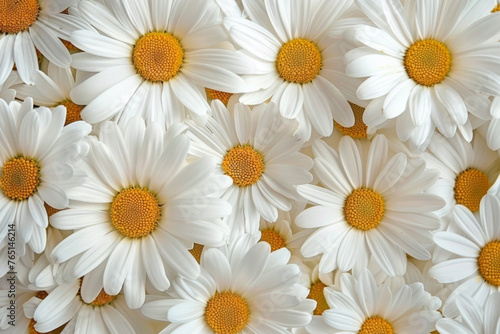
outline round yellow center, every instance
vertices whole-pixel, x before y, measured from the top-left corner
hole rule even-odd
[[[324,288],[327,286],[320,281],[319,281],[317,282],[311,286],[309,294],[307,298],[315,300],[317,302],[317,306],[313,312],[314,315],[321,315],[324,311],[329,309],[329,306],[324,295]]]
[[[168,33],[162,32],[151,32],[141,37],[137,42],[133,51],[133,62],[139,74],[147,80],[155,82],[167,81],[177,74],[183,62],[184,52],[178,39]]]
[[[107,294],[104,290],[105,289],[101,289],[100,293],[98,295],[90,304],[90,305],[95,306],[101,306],[109,303],[113,301],[116,297],[117,296],[112,296]]]
[[[494,13],[500,11],[500,4],[496,6],[491,12],[492,13]]]
[[[271,252],[273,252],[276,250],[286,247],[285,241],[283,239],[276,231],[267,229],[261,231],[261,239],[258,241],[264,241],[268,243],[271,247]]]
[[[60,103],[60,104],[65,106],[67,111],[65,123],[65,125],[67,125],[74,122],[82,120],[81,115],[81,111],[83,110],[84,106],[76,104],[70,100],[66,100]]]
[[[344,134],[356,139],[365,138],[367,137],[367,125],[363,121],[363,115],[365,108],[362,107],[353,103],[349,102],[355,118],[355,124],[351,127],[344,127],[335,121],[334,123],[338,130]]]
[[[201,259],[201,256],[204,246],[200,244],[197,244],[195,243],[193,248],[188,251],[191,253],[198,263],[200,263]]]
[[[224,92],[207,88],[206,87],[206,92],[208,96],[211,100],[220,100],[223,104],[227,106],[228,102],[230,98],[233,94],[231,93]]]
[[[481,199],[487,192],[490,187],[489,181],[486,175],[482,172],[473,168],[469,168],[459,174],[456,179],[455,182],[454,192],[457,203],[465,206],[473,212],[478,212]]]
[[[500,286],[500,241],[491,241],[483,247],[481,251],[479,256],[478,261],[479,272],[488,283],[495,286]]]
[[[255,184],[260,178],[264,171],[265,167],[263,160],[262,154],[255,150],[250,145],[238,145],[229,150],[224,157],[222,164],[222,168],[227,176],[228,174],[233,180],[234,184],[240,187],[244,187]]]
[[[369,189],[361,188],[353,191],[346,199],[344,207],[344,211],[347,222],[356,228],[362,230],[369,230],[376,227],[380,222],[383,216],[384,210],[384,202],[380,194],[377,193]]]
[[[407,51],[404,59],[404,63],[408,76],[420,85],[430,86],[439,83],[443,80],[450,70],[451,64],[451,55],[446,46],[442,43],[432,39],[428,39],[415,42]]]
[[[2,0],[0,3],[0,33],[15,34],[28,29],[36,20],[39,13],[39,4],[37,0]]]
[[[40,182],[40,167],[35,160],[22,157],[18,157],[7,161],[3,167],[3,174],[0,183],[0,188],[2,188],[6,196],[14,200],[24,200],[34,194]]]
[[[277,70],[281,77],[290,82],[301,83],[306,83],[312,81],[320,72],[322,65],[321,53],[315,44],[308,40],[298,38],[290,41],[284,44],[278,53],[276,63]]]
[[[235,334],[240,332],[244,329],[248,322],[250,317],[250,312],[247,304],[245,300],[239,296],[229,291],[221,293],[216,293],[207,303],[205,313],[205,317],[208,324],[216,334]]]
[[[361,328],[358,333],[359,334],[394,334],[391,324],[383,319],[383,318],[376,316],[369,318],[365,320]]]
[[[120,191],[113,201],[110,208],[111,221],[114,227],[122,234],[128,237],[135,238],[142,237],[154,230],[158,223],[160,216],[160,206],[155,196],[147,188],[132,187],[134,188],[127,189]]]
[[[62,210],[56,209],[50,206],[46,203],[44,201],[44,206],[48,216],[49,217],[58,212]]]

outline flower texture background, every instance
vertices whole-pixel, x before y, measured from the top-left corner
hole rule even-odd
[[[0,333],[127,334],[317,334],[337,333],[382,334],[500,334],[500,13],[498,0],[0,0]]]

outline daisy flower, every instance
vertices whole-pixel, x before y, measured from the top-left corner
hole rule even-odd
[[[403,286],[393,291],[386,285],[378,286],[369,270],[365,269],[357,279],[349,274],[343,274],[340,279],[340,292],[330,288],[325,289],[325,293],[330,309],[323,312],[323,318],[325,323],[322,327],[310,328],[310,333],[319,334],[332,333],[332,328],[344,333],[362,334],[381,333],[387,334],[398,333],[404,333],[421,334],[428,333],[435,329],[435,322],[442,316],[433,308],[429,308],[426,301],[435,297],[424,291],[422,284],[418,283]]]
[[[400,139],[411,143],[423,150],[427,144],[436,127],[446,137],[452,137],[458,129],[469,142],[472,138],[472,130],[468,112],[481,119],[490,119],[487,95],[500,96],[500,57],[490,57],[500,53],[498,21],[500,14],[493,14],[471,21],[465,19],[467,1],[407,0],[403,6],[399,0],[384,0],[375,2],[367,0],[356,0],[357,5],[373,22],[375,26],[361,25],[354,30],[354,39],[364,45],[346,53],[347,75],[367,79],[357,88],[357,96],[361,99],[369,100],[384,96],[383,109],[383,116],[387,119],[397,118],[397,130]],[[365,119],[370,127],[371,115],[365,113]],[[483,6],[485,2],[479,1],[476,5]]]
[[[53,108],[63,104],[67,109],[67,113],[65,123],[66,125],[76,121],[81,120],[80,114],[84,106],[78,105],[71,101],[70,94],[71,89],[76,85],[76,80],[80,78],[79,71],[74,76],[71,68],[64,68],[58,67],[49,62],[46,75],[43,71],[36,71],[33,80],[35,85],[30,85],[20,84],[12,87],[16,90],[16,97],[23,100],[31,96],[36,105]]]
[[[296,126],[296,122],[281,117],[274,103],[258,105],[252,109],[242,104],[235,104],[234,112],[229,112],[220,101],[212,101],[213,117],[209,119],[203,127],[192,121],[187,121],[192,140],[190,152],[195,157],[211,156],[215,158],[217,164],[215,174],[231,176],[232,186],[221,196],[230,202],[234,211],[228,219],[228,223],[234,237],[244,232],[254,233],[258,230],[260,217],[270,222],[275,222],[278,217],[278,210],[289,211],[292,206],[292,200],[301,200],[293,186],[307,183],[312,180],[312,175],[308,172],[312,165],[312,160],[299,151],[304,142],[293,136]]]
[[[37,332],[47,333],[64,325],[64,333],[121,333],[125,334],[146,333],[154,333],[153,329],[148,320],[137,311],[129,309],[122,294],[116,295],[109,295],[103,290],[98,290],[90,300],[85,299],[83,291],[85,285],[78,279],[71,283],[63,284],[45,294],[43,299],[35,297],[31,298],[25,307],[26,316],[31,318],[32,328]]]
[[[429,168],[433,168],[439,170],[440,176],[438,180],[428,191],[442,197],[446,202],[446,206],[436,212],[440,216],[444,216],[450,214],[454,206],[458,204],[463,205],[473,212],[478,212],[480,201],[500,174],[500,158],[496,152],[490,150],[487,146],[485,140],[480,134],[476,133],[471,143],[468,142],[460,136],[456,135],[451,138],[446,138],[441,135],[436,133],[429,145],[429,150],[423,154]]]
[[[142,308],[142,313],[150,318],[172,322],[163,332],[214,334],[286,333],[286,328],[305,326],[311,319],[310,313],[315,304],[314,301],[298,298],[292,290],[300,275],[299,268],[294,264],[287,264],[290,254],[288,250],[281,249],[271,253],[268,243],[259,242],[255,244],[245,235],[238,239],[231,251],[226,253],[215,248],[205,250],[201,259],[202,272],[199,278],[195,280],[177,279],[173,285],[175,296],[168,299],[160,299],[146,303]]]
[[[77,13],[98,30],[77,31],[71,35],[71,42],[85,53],[74,54],[72,66],[78,69],[98,73],[73,89],[71,93],[72,102],[86,106],[81,117],[92,124],[113,118],[122,121],[137,113],[148,121],[155,121],[168,126],[185,118],[185,110],[189,110],[193,115],[204,115],[210,110],[203,88],[208,88],[236,94],[245,88],[244,81],[238,74],[253,72],[253,63],[241,53],[220,46],[220,42],[228,39],[221,21],[217,19],[219,9],[214,2],[198,0],[150,1],[114,0],[102,3],[84,0],[79,3]]]
[[[51,255],[59,263],[65,262],[60,274],[64,281],[69,282],[95,271],[107,294],[115,295],[123,289],[127,304],[132,308],[139,308],[144,303],[146,277],[156,290],[165,291],[170,285],[170,279],[178,274],[184,277],[194,279],[200,274],[199,266],[188,251],[195,242],[202,245],[219,246],[224,245],[229,233],[221,218],[228,215],[232,209],[226,201],[218,198],[214,195],[226,190],[230,183],[230,177],[214,175],[216,160],[207,156],[186,166],[185,160],[189,147],[189,139],[181,125],[173,126],[167,131],[157,123],[146,125],[138,115],[120,127],[115,122],[105,122],[100,130],[99,138],[92,141],[89,153],[81,166],[89,176],[88,182],[70,192],[71,201],[68,209],[55,213],[51,218],[51,224],[62,230],[75,230],[72,234],[56,246]]]
[[[8,224],[14,223],[18,238],[16,243],[28,245],[34,252],[39,253],[44,250],[46,242],[46,228],[48,224],[47,213],[44,206],[44,202],[57,209],[64,209],[68,204],[68,198],[67,191],[78,184],[84,182],[84,178],[74,171],[74,164],[85,152],[81,141],[91,130],[90,125],[83,122],[77,122],[64,127],[66,112],[63,106],[50,110],[44,107],[33,109],[33,101],[29,98],[21,104],[15,101],[7,105],[5,101],[0,101],[0,240],[7,237]],[[25,255],[22,250],[20,256]]]
[[[38,61],[35,48],[51,62],[60,67],[69,67],[71,62],[71,55],[60,39],[68,40],[71,32],[78,29],[91,29],[81,18],[61,13],[79,0],[5,0],[0,3],[0,52],[1,56],[0,75],[0,85],[4,82],[15,64],[19,75],[23,82],[33,85],[33,74],[38,68]]]
[[[247,84],[247,91],[240,97],[240,102],[251,105],[262,103],[269,99],[276,103],[282,115],[287,118],[299,120],[299,134],[306,140],[310,139],[312,127],[322,136],[329,136],[333,129],[332,117],[343,126],[349,127],[354,124],[354,117],[341,89],[349,84],[343,69],[343,54],[339,41],[330,37],[329,32],[335,29],[340,18],[353,3],[349,0],[322,1],[306,0],[297,2],[277,0],[261,1],[243,0],[244,9],[250,20],[236,17],[227,17],[224,22],[234,42],[256,60],[256,73],[244,76]]]
[[[384,135],[377,135],[372,141],[356,142],[347,135],[340,140],[338,153],[320,139],[313,144],[314,159],[314,170],[322,186],[310,185],[299,185],[296,190],[313,205],[299,214],[296,219],[296,223],[299,227],[316,229],[301,246],[302,256],[311,257],[322,254],[319,268],[320,272],[325,273],[337,268],[344,272],[352,269],[357,272],[368,265],[371,254],[380,267],[390,276],[403,275],[406,271],[407,259],[406,254],[425,261],[431,257],[427,249],[432,243],[432,231],[440,227],[440,221],[433,212],[443,206],[444,202],[440,197],[423,192],[436,181],[438,174],[425,169],[425,163],[420,159],[409,158],[402,152],[389,154],[388,141]]]
[[[461,320],[455,319],[439,319],[436,326],[440,334],[480,334],[487,333],[496,334],[500,333],[500,292],[496,292],[489,296],[484,306],[477,303],[478,302],[466,295],[457,296],[457,306],[461,315]]]
[[[443,314],[448,317],[454,317],[458,315],[458,311],[455,301],[458,295],[467,295],[472,297],[481,305],[485,304],[487,296],[494,292],[499,291],[500,283],[500,226],[497,221],[500,216],[500,201],[497,197],[487,194],[481,200],[478,219],[469,209],[459,204],[453,210],[454,222],[460,233],[446,232],[437,232],[434,237],[435,243],[445,250],[454,254],[454,258],[438,263],[429,270],[429,274],[438,281],[442,283],[452,283],[457,282],[461,283],[449,297],[443,309]]]

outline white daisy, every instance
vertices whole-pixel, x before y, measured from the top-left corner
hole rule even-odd
[[[357,89],[358,98],[367,100],[385,96],[383,104],[383,116],[387,119],[397,118],[397,128],[399,137],[403,142],[408,140],[420,149],[424,149],[436,127],[445,137],[452,137],[458,128],[462,134],[469,142],[472,138],[472,130],[468,112],[482,119],[490,119],[489,110],[489,100],[485,94],[500,96],[500,57],[490,57],[500,53],[498,21],[500,14],[492,14],[469,22],[464,14],[468,0],[451,1],[419,0],[407,0],[403,6],[399,0],[385,0],[379,1],[355,0],[359,7],[373,22],[375,26],[363,25],[354,31],[354,38],[364,45],[346,54],[347,74],[356,77],[368,78]],[[365,113],[365,121],[376,119],[371,115]],[[478,1],[476,6],[491,6],[485,2]]]
[[[490,150],[487,146],[485,140],[479,133],[475,133],[473,140],[470,144],[458,134],[448,139],[436,133],[433,137],[429,145],[429,152],[424,153],[424,157],[429,167],[439,170],[440,176],[438,180],[428,191],[442,197],[446,202],[446,206],[440,210],[436,212],[440,217],[450,214],[454,206],[458,204],[464,205],[473,212],[478,212],[480,201],[500,174],[500,158],[496,152]]]
[[[106,5],[84,0],[78,4],[78,13],[98,30],[77,31],[71,35],[71,42],[84,52],[73,55],[73,66],[78,69],[98,73],[72,90],[71,97],[75,103],[86,106],[82,113],[82,118],[91,123],[96,123],[112,118],[123,121],[138,113],[148,121],[155,121],[168,126],[185,118],[186,108],[194,115],[205,115],[210,109],[206,99],[204,88],[236,93],[244,90],[244,80],[237,74],[253,72],[253,63],[241,53],[225,48],[217,44],[228,39],[227,34],[217,14],[219,10],[214,2],[198,0],[150,1],[144,0],[107,1]]]
[[[251,21],[236,17],[228,17],[224,21],[234,42],[254,58],[257,62],[255,74],[244,76],[247,84],[247,92],[241,96],[240,102],[251,105],[262,103],[269,99],[277,104],[282,115],[287,118],[299,120],[299,135],[307,140],[311,137],[312,126],[321,136],[329,136],[333,129],[332,118],[344,126],[349,127],[354,124],[354,118],[342,90],[349,84],[344,71],[343,52],[340,41],[330,37],[329,33],[337,27],[340,18],[352,4],[351,0],[319,1],[308,0],[298,1],[275,0],[261,1],[243,0],[244,9]]]
[[[243,104],[235,104],[234,112],[229,112],[220,101],[212,101],[213,117],[209,119],[204,126],[197,125],[194,121],[187,121],[193,143],[190,149],[191,154],[198,157],[209,156],[215,157],[217,165],[214,173],[229,175],[232,179],[232,185],[223,196],[232,204],[233,212],[227,220],[234,237],[244,232],[254,233],[258,230],[260,217],[274,223],[278,217],[278,210],[289,211],[292,206],[292,199],[301,200],[293,186],[310,182],[313,176],[308,172],[312,165],[312,160],[298,151],[304,143],[292,135],[296,127],[296,122],[281,117],[274,103],[262,104],[251,109]]]
[[[70,193],[71,202],[67,209],[54,214],[50,220],[52,225],[63,230],[75,230],[72,234],[56,246],[51,255],[59,263],[64,262],[60,275],[64,281],[68,282],[97,270],[107,294],[116,295],[123,287],[127,304],[132,308],[139,308],[144,303],[146,279],[159,291],[168,289],[171,279],[178,274],[191,279],[197,278],[201,269],[188,251],[195,242],[202,245],[219,246],[225,244],[229,232],[220,219],[229,214],[232,209],[227,202],[213,195],[226,190],[230,183],[230,177],[214,175],[215,159],[207,157],[185,166],[185,160],[189,147],[189,139],[180,125],[170,127],[168,131],[155,122],[146,126],[141,118],[135,117],[121,127],[113,122],[105,122],[100,130],[99,141],[93,141],[88,155],[81,166],[90,177],[87,182]]]
[[[65,333],[121,333],[125,334],[146,333],[154,333],[152,326],[147,319],[138,312],[128,308],[123,295],[108,295],[102,289],[97,291],[90,300],[85,300],[82,291],[86,285],[79,279],[71,283],[63,284],[52,290],[41,299],[35,297],[28,301],[25,308],[26,316],[32,319],[32,328],[38,332],[47,333],[63,326]],[[86,278],[82,278],[84,283]]]
[[[500,292],[497,292],[490,295],[487,300],[485,305],[480,305],[477,301],[466,295],[457,296],[457,306],[460,312],[461,318],[460,320],[447,318],[438,320],[437,325],[436,326],[440,334],[500,334]]]
[[[0,3],[0,56],[0,85],[4,82],[15,64],[20,77],[25,83],[33,84],[33,74],[38,68],[38,62],[35,48],[51,62],[61,67],[69,67],[71,62],[71,55],[60,39],[68,40],[70,35],[74,30],[91,28],[81,18],[61,13],[79,0],[7,0]]]
[[[343,333],[376,334],[419,334],[428,333],[435,329],[435,323],[441,316],[435,309],[427,306],[430,299],[437,299],[435,305],[439,306],[439,300],[423,290],[422,284],[416,283],[403,286],[393,291],[386,285],[377,285],[374,278],[369,270],[365,269],[357,279],[349,274],[343,274],[340,279],[339,292],[332,288],[325,288],[325,295],[330,309],[323,312],[324,323],[321,327],[318,322],[315,327],[310,326],[306,327],[311,333],[318,334],[332,333],[332,327]]]
[[[430,275],[442,283],[448,283],[461,282],[460,286],[455,289],[446,302],[443,309],[443,314],[448,317],[454,317],[459,314],[455,302],[456,296],[463,294],[473,297],[481,305],[485,304],[487,296],[495,291],[499,291],[500,283],[500,226],[497,221],[500,216],[500,200],[494,196],[487,194],[481,200],[479,212],[479,219],[474,216],[472,212],[463,206],[457,205],[453,211],[455,225],[459,230],[461,234],[450,232],[437,232],[434,237],[435,243],[440,247],[454,254],[454,258],[438,263],[429,270]]]
[[[206,334],[267,333],[271,334],[287,333],[286,328],[305,326],[311,319],[310,313],[315,305],[314,301],[296,297],[293,288],[301,273],[295,264],[287,264],[290,254],[288,250],[281,249],[271,253],[269,244],[261,242],[255,244],[249,236],[243,235],[227,253],[215,248],[204,250],[201,261],[202,272],[197,280],[177,279],[173,285],[175,295],[168,299],[160,299],[146,303],[141,310],[143,314],[153,319],[170,321],[172,323],[161,332],[195,333]]]
[[[44,107],[33,109],[33,103],[30,98],[21,104],[17,102],[12,102],[8,105],[0,99],[0,239],[6,238],[8,229],[7,224],[15,224],[17,238],[16,242],[22,245],[27,244],[34,252],[39,253],[44,250],[46,242],[46,228],[48,224],[47,213],[44,207],[44,202],[57,209],[64,209],[68,204],[67,191],[76,185],[85,181],[82,176],[74,171],[73,165],[85,152],[81,141],[91,130],[90,124],[82,122],[76,122],[64,127],[66,112],[63,106],[50,110]],[[25,255],[22,250],[20,256]]]
[[[310,185],[299,185],[296,190],[315,206],[306,209],[297,216],[296,223],[300,227],[317,229],[304,243],[301,249],[302,256],[310,257],[322,254],[319,271],[325,273],[337,268],[344,272],[352,269],[356,271],[367,267],[371,254],[382,269],[390,276],[402,275],[406,272],[407,254],[421,260],[426,260],[431,257],[427,249],[432,243],[432,231],[440,227],[440,221],[433,212],[445,204],[439,197],[423,192],[436,181],[438,174],[425,169],[424,160],[408,158],[403,152],[395,153],[389,150],[389,145],[385,136],[379,134],[371,141],[355,141],[346,135],[340,140],[338,153],[319,139],[312,145],[315,157],[314,169],[322,186]]]
[[[35,104],[39,106],[44,106],[52,108],[63,104],[67,110],[65,125],[76,121],[81,120],[80,114],[84,106],[78,105],[71,101],[70,94],[71,89],[76,85],[76,80],[81,77],[78,70],[75,76],[70,68],[64,68],[58,67],[49,62],[46,75],[43,71],[36,71],[33,80],[35,85],[20,84],[12,87],[16,90],[16,98],[23,100],[28,97],[32,97]]]

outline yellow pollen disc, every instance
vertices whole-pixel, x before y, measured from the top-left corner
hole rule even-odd
[[[46,298],[48,295],[49,294],[45,291],[39,291],[35,294],[35,298],[36,297],[42,300]]]
[[[62,210],[56,209],[50,206],[46,203],[44,201],[44,206],[48,216],[49,217],[58,212]]]
[[[203,251],[204,246],[200,244],[197,244],[195,243],[193,248],[188,251],[191,253],[198,263],[200,263],[202,251]]]
[[[60,104],[65,106],[67,111],[65,123],[65,125],[67,125],[74,122],[82,120],[81,115],[81,111],[83,110],[84,106],[76,104],[73,102],[69,100],[65,100],[60,103]]]
[[[40,167],[35,160],[22,157],[18,157],[7,161],[3,167],[3,174],[0,183],[0,188],[2,188],[6,196],[7,196],[13,200],[24,200],[34,194],[40,182]]]
[[[496,6],[491,12],[492,13],[494,13],[500,11],[500,4]]]
[[[37,0],[2,0],[0,3],[0,33],[16,34],[22,31],[26,31],[36,20],[39,13],[39,4]]]
[[[344,127],[335,121],[334,123],[338,130],[344,134],[356,139],[365,138],[367,137],[367,125],[363,121],[363,115],[365,108],[362,107],[353,103],[349,102],[355,118],[355,124],[351,127]]]
[[[324,288],[327,286],[320,281],[317,282],[311,286],[309,294],[307,298],[315,300],[317,302],[317,306],[312,314],[317,315],[321,315],[324,311],[329,309],[329,306],[324,295]]]
[[[90,305],[95,306],[102,306],[111,302],[116,298],[116,296],[112,296],[107,294],[104,290],[105,289],[101,289],[100,293],[98,295],[90,304]]]
[[[276,231],[268,229],[261,231],[261,237],[259,241],[264,241],[268,243],[271,247],[271,252],[273,252],[276,250],[286,247],[285,241],[283,239]]]
[[[125,189],[119,192],[112,202],[110,210],[111,220],[114,227],[123,235],[132,238],[136,238],[145,236],[155,229],[158,223],[160,216],[160,207],[155,195],[145,188],[133,187],[134,188]]]
[[[223,104],[227,106],[227,104],[230,98],[233,94],[231,93],[224,92],[207,88],[206,87],[206,92],[208,96],[211,100],[216,100],[216,99],[220,100]]]
[[[469,168],[459,174],[456,179],[455,182],[454,192],[457,203],[465,206],[473,212],[478,212],[481,199],[487,192],[490,187],[490,183],[485,173],[473,168]]]
[[[184,52],[178,39],[168,33],[162,32],[151,32],[141,37],[137,42],[133,51],[133,62],[139,74],[147,80],[155,82],[167,81],[177,74],[183,62]]]
[[[491,241],[483,247],[481,251],[479,256],[478,261],[479,272],[488,283],[495,286],[500,286],[500,241]]]
[[[287,42],[283,45],[278,53],[276,63],[277,70],[281,77],[290,82],[299,83],[306,83],[312,81],[319,73],[322,66],[322,60],[321,53],[316,45],[312,42],[308,40],[298,38]]]
[[[365,231],[377,227],[383,217],[384,209],[384,202],[381,195],[370,189],[361,188],[353,191],[346,199],[344,207],[344,211],[347,222],[356,228]]]
[[[250,145],[238,145],[229,150],[224,157],[222,164],[222,168],[227,176],[228,174],[233,180],[234,184],[240,187],[244,187],[252,185],[258,181],[263,173],[266,165],[264,164],[262,154],[255,150]]]
[[[391,324],[383,319],[383,318],[376,316],[369,318],[365,320],[361,328],[358,333],[359,334],[394,334]]]
[[[229,291],[221,293],[216,293],[207,303],[205,313],[205,317],[208,324],[216,334],[235,334],[240,332],[245,328],[250,318],[250,313],[249,308],[245,300],[241,297]]]
[[[432,39],[427,39],[425,40],[417,41],[408,49],[404,58],[404,64],[408,76],[420,85],[431,86],[441,82],[449,72],[451,67],[451,55],[446,46],[442,43]]]

